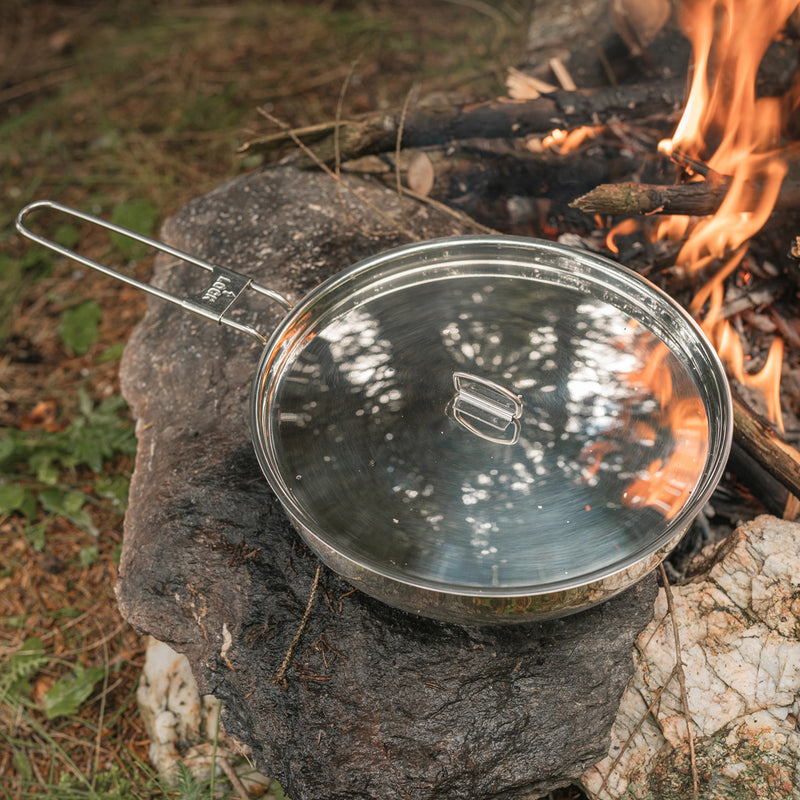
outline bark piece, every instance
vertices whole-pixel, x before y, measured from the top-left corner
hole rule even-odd
[[[769,423],[758,415],[738,398],[734,397],[733,405],[734,417],[734,439],[743,449],[795,496],[800,496],[800,452],[785,442]]]
[[[304,616],[319,563],[297,537],[259,471],[247,430],[248,394],[261,349],[234,331],[213,325],[154,299],[125,352],[123,388],[138,420],[139,450],[130,495],[118,588],[121,612],[133,625],[187,656],[201,692],[222,700],[225,730],[251,748],[258,771],[278,779],[293,800],[357,800],[535,798],[571,782],[606,751],[608,731],[632,669],[631,644],[651,617],[656,581],[651,577],[606,604],[561,621],[503,629],[459,627],[400,613],[359,593],[324,568],[310,612],[289,661],[284,684],[274,682]],[[375,226],[374,213],[326,176],[282,167],[237,178],[189,204],[165,226],[165,238],[173,245],[249,275],[295,300],[331,273],[401,241],[395,233],[366,236]],[[397,195],[376,183],[348,177],[348,184],[424,238],[460,233],[457,223],[434,209],[405,200],[402,216]],[[155,281],[183,294],[198,285],[195,273],[176,272],[161,258]],[[260,313],[245,308],[238,318],[267,331],[283,313],[260,303]]]

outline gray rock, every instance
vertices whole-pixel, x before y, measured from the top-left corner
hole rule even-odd
[[[504,628],[469,628],[426,620],[390,608],[356,591],[325,567],[321,570],[318,590],[282,681],[276,680],[309,601],[318,561],[297,537],[261,475],[250,442],[247,421],[249,388],[261,350],[254,340],[155,300],[124,353],[123,390],[137,417],[139,442],[117,590],[122,613],[134,626],[186,655],[201,691],[222,699],[225,730],[250,747],[258,770],[279,780],[292,800],[472,798],[534,798],[569,783],[608,752],[608,736],[622,692],[632,672],[632,642],[652,617],[656,582],[650,578],[604,605],[564,620]],[[249,275],[295,300],[328,276],[363,257],[404,241],[397,233],[366,233],[388,224],[347,191],[340,197],[331,178],[280,167],[237,178],[187,206],[164,227],[164,238],[173,245]],[[423,205],[404,204],[403,223],[423,238],[466,232],[462,223]],[[160,259],[154,280],[174,292],[192,294],[204,282]],[[401,218],[398,197],[384,187],[354,180],[350,184],[398,222]],[[261,303],[240,313],[240,320],[268,331],[282,315],[280,308]]]

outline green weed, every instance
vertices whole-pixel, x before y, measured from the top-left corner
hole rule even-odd
[[[98,534],[86,506],[90,502],[98,505],[110,503],[122,511],[127,495],[127,480],[120,476],[110,478],[103,475],[103,465],[117,455],[133,455],[137,446],[132,424],[122,412],[126,406],[124,400],[117,395],[95,405],[84,390],[79,390],[79,412],[63,430],[52,432],[40,430],[23,431],[13,428],[0,429],[0,516],[16,513],[26,518],[28,535],[37,551],[43,550],[47,519],[40,520],[40,510],[51,516],[63,517],[92,535]],[[85,467],[91,474],[78,482],[78,472]],[[87,480],[93,484],[87,493],[85,486]]]
[[[97,688],[108,676],[108,667],[89,667],[60,659],[46,649],[40,637],[29,637],[11,655],[0,661],[0,741],[11,754],[12,773],[0,773],[0,797],[19,799],[47,796],[59,800],[78,798],[85,800],[152,800],[174,796],[159,780],[150,767],[127,751],[122,752],[124,758],[101,768],[96,762],[91,771],[85,769],[69,754],[67,728],[76,724],[87,729],[90,738],[98,732],[87,719],[77,716],[97,693]],[[63,673],[44,694],[43,707],[32,700],[32,680],[41,674],[58,670]],[[132,694],[114,716],[122,715]],[[112,716],[105,721],[106,727],[115,723]],[[50,764],[43,774],[41,764]]]
[[[100,322],[102,318],[102,311],[97,301],[90,299],[65,310],[58,326],[58,331],[62,341],[71,352],[78,355],[82,355],[88,352],[92,345],[97,341]]]

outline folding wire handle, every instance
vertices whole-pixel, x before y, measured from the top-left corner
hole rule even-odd
[[[158,241],[92,215],[49,200],[32,202],[22,209],[16,217],[16,228],[22,235],[52,251],[167,301],[198,315],[252,336],[262,344],[266,344],[267,338],[251,326],[240,323],[226,316],[244,291],[248,288],[275,301],[288,311],[292,305],[280,294],[256,283],[246,276],[191,255]],[[30,230],[23,223],[32,212],[46,208],[77,218],[129,238],[201,268],[211,274],[211,281],[204,290],[196,294],[182,298],[136,279],[75,252]]]

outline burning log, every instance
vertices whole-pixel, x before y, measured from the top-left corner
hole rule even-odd
[[[800,497],[800,452],[782,440],[776,431],[754,411],[746,406],[740,398],[734,396],[734,441],[796,497]]]
[[[796,519],[800,511],[800,501],[779,481],[769,473],[734,440],[731,451],[728,468],[750,492],[754,498],[758,499],[768,513],[777,517],[792,521]]]
[[[330,165],[336,158],[335,145],[338,131],[339,156],[342,161],[371,154],[394,151],[401,126],[403,146],[422,147],[477,138],[495,138],[512,139],[535,134],[546,134],[554,129],[600,124],[614,120],[644,119],[655,114],[671,114],[682,105],[685,88],[683,80],[654,84],[576,91],[558,91],[522,102],[499,100],[458,105],[423,106],[409,111],[404,117],[400,111],[371,113],[355,119],[312,125],[291,132],[307,145],[313,146],[319,159]],[[293,143],[289,133],[281,132],[251,140],[243,145],[239,152],[250,154],[279,152]]]
[[[572,207],[588,213],[628,216],[659,214],[702,216],[714,214],[720,207],[730,188],[730,179],[720,181],[707,181],[666,186],[626,182],[614,184],[602,184],[571,203]],[[792,179],[784,181],[775,205],[776,210],[795,208],[800,204],[800,181]],[[754,184],[753,191],[758,193],[760,187]]]

